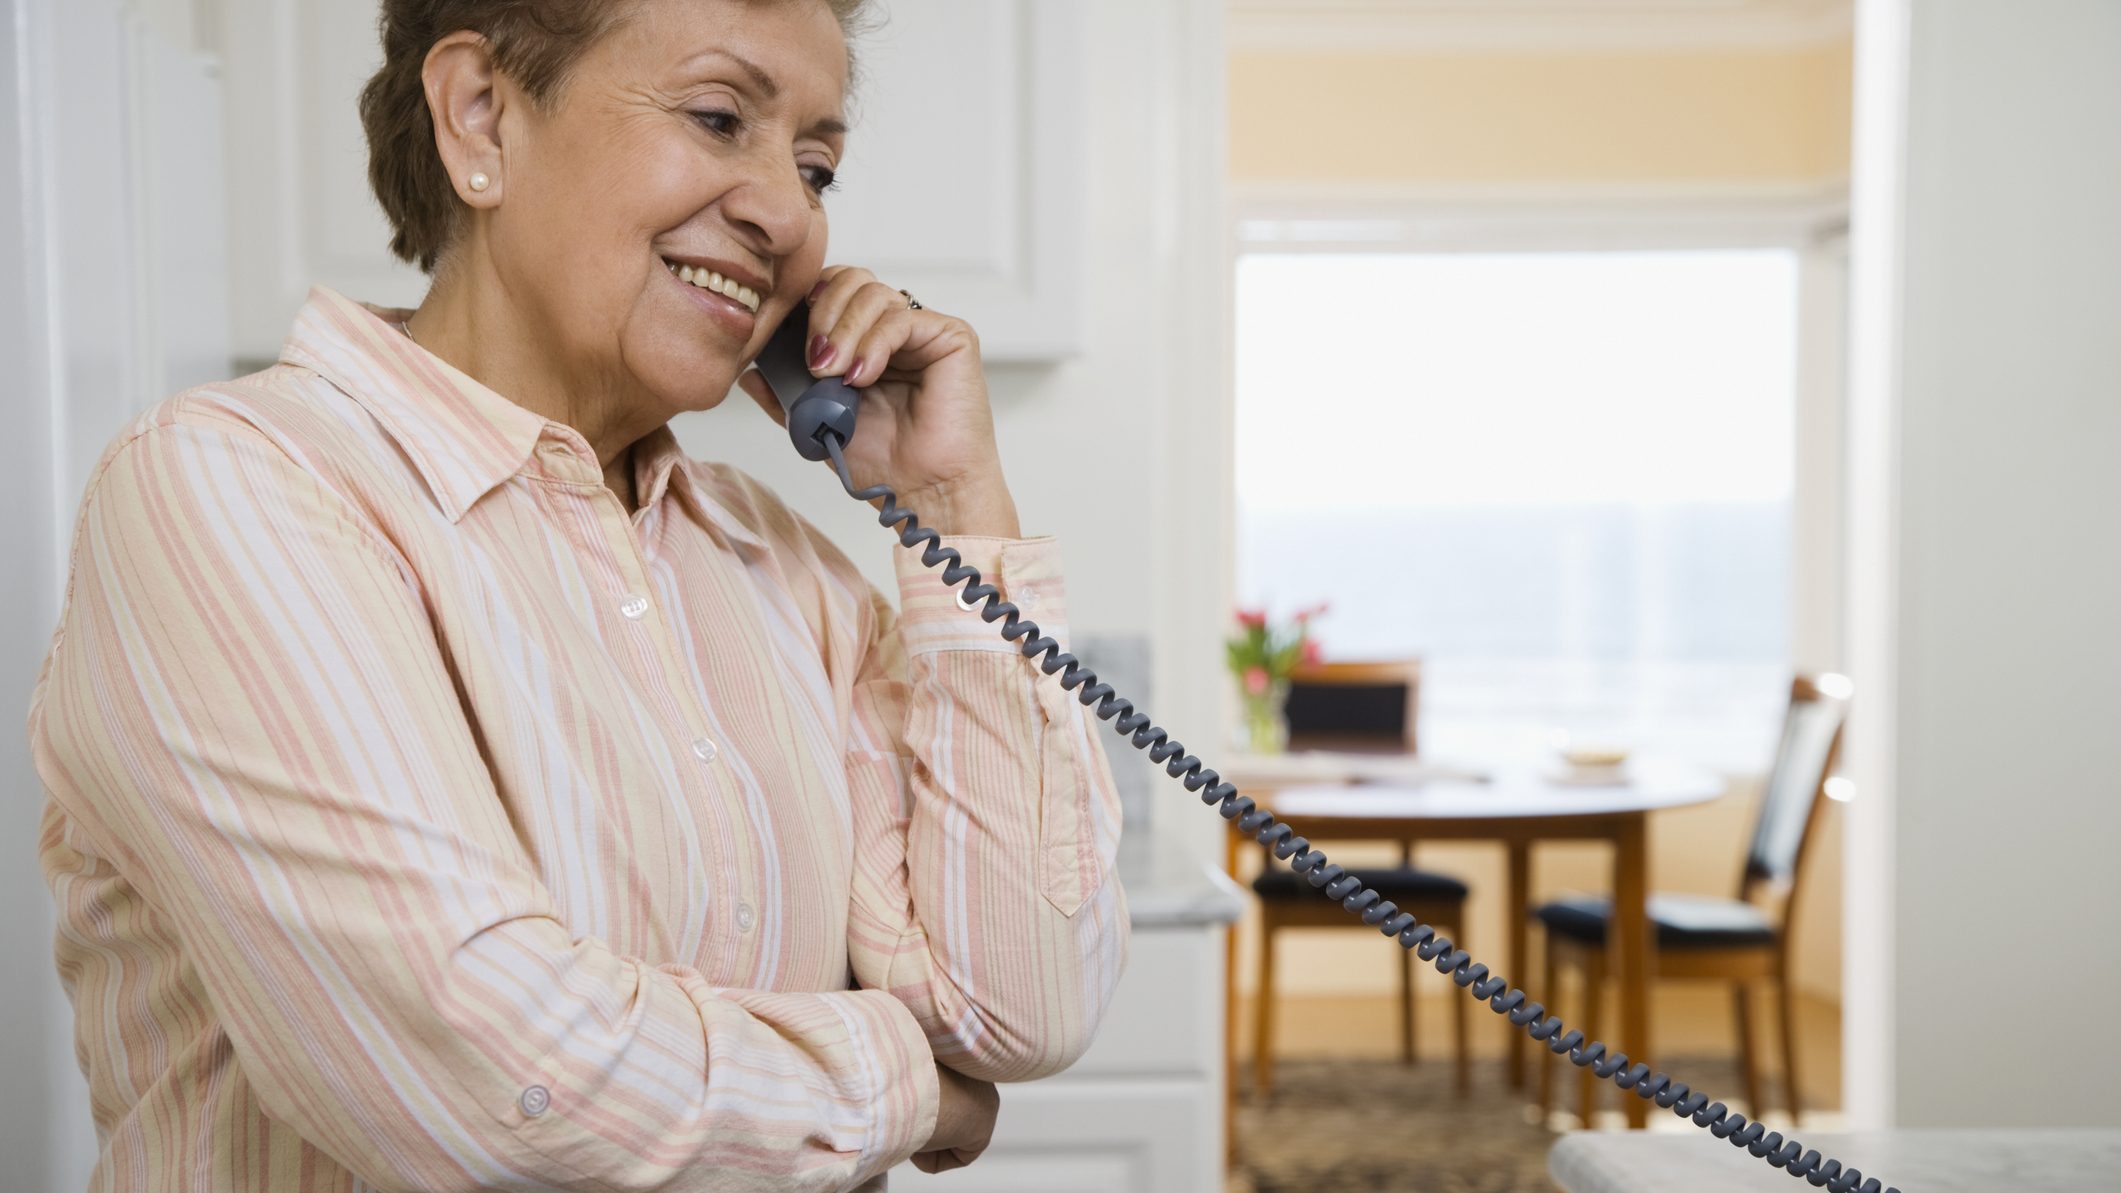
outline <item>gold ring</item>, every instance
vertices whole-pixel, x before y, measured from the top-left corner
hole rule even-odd
[[[906,290],[901,289],[898,291],[907,301],[909,310],[921,310],[925,309],[923,305]]]

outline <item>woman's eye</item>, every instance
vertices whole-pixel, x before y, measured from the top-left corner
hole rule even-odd
[[[693,117],[708,130],[725,137],[733,135],[741,125],[740,118],[733,112],[714,110],[692,112]]]
[[[839,185],[837,173],[830,167],[812,166],[801,169],[806,181],[815,192],[820,194],[837,189]]]

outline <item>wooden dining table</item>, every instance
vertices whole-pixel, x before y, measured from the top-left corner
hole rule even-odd
[[[1652,812],[1706,803],[1724,795],[1729,783],[1715,772],[1691,764],[1648,758],[1630,759],[1615,780],[1593,783],[1575,781],[1558,766],[1527,763],[1475,772],[1377,756],[1350,755],[1345,758],[1261,757],[1228,769],[1224,776],[1330,855],[1335,841],[1500,841],[1506,853],[1507,940],[1501,968],[1477,942],[1468,951],[1537,1001],[1552,1001],[1550,992],[1525,987],[1531,850],[1546,841],[1602,841],[1612,845],[1613,931],[1610,943],[1612,968],[1618,979],[1617,1022],[1595,1025],[1607,1044],[1642,1062],[1653,1053],[1648,997],[1655,943],[1648,919],[1647,821]],[[1526,1082],[1527,1037],[1521,1030],[1509,1033],[1508,1079],[1520,1089]],[[1630,1127],[1647,1125],[1648,1102],[1623,1098]],[[1232,831],[1226,860],[1233,873],[1244,839]],[[1225,1015],[1234,1021],[1235,979],[1225,985],[1230,1002]],[[1310,775],[1329,777],[1331,782],[1304,781]]]

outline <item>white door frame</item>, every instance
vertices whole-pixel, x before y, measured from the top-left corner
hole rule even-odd
[[[35,856],[43,800],[23,731],[31,691],[58,615],[73,519],[92,464],[130,416],[181,387],[226,374],[226,288],[217,71],[198,43],[203,0],[5,0],[0,47],[8,84],[0,92],[0,275],[1,359],[11,364],[8,436],[0,437],[0,499],[10,583],[0,587],[0,692],[0,812],[0,838],[16,844],[0,870],[0,1073],[0,1151],[10,1188],[77,1189],[87,1186],[98,1150],[86,1089],[71,1047],[73,1018],[52,964],[53,916]]]

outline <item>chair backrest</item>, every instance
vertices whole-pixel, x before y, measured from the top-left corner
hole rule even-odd
[[[1753,898],[1764,887],[1784,897],[1783,912],[1801,871],[1803,857],[1830,774],[1837,760],[1853,686],[1842,675],[1796,676],[1779,743],[1768,778],[1747,855],[1740,897]]]
[[[1292,673],[1286,710],[1290,749],[1387,750],[1412,754],[1417,750],[1420,665],[1419,659],[1370,662],[1328,662],[1299,667]]]

